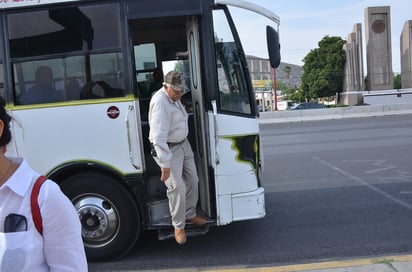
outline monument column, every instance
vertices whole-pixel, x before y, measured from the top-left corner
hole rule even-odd
[[[378,90],[393,90],[392,54],[391,41],[390,6],[383,6],[381,7],[369,7],[365,9],[365,25],[366,53],[368,81],[367,89],[371,91]]]
[[[344,72],[343,92],[340,95],[340,102],[349,105],[357,105],[363,102],[361,93],[364,89],[363,55],[362,42],[362,27],[360,23],[354,24],[353,31],[348,36],[347,43],[343,47],[346,53],[346,60]]]
[[[412,52],[411,54],[412,46],[412,20],[410,20],[405,22],[402,33],[400,38],[401,54],[401,80],[402,88],[412,88]]]

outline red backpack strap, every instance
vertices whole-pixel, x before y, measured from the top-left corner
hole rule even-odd
[[[42,234],[43,227],[42,224],[42,219],[40,210],[38,202],[38,197],[41,185],[48,179],[44,176],[40,176],[36,181],[33,187],[31,194],[31,208],[33,221],[36,228],[39,233]]]

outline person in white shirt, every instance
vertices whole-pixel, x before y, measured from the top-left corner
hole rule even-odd
[[[77,213],[71,202],[62,192],[57,184],[50,180],[46,180],[40,188],[38,198],[43,230],[41,235],[35,227],[32,215],[30,200],[32,189],[35,182],[40,175],[30,168],[25,159],[5,156],[6,147],[12,138],[9,126],[10,118],[3,106],[0,106],[0,145],[1,149],[0,156],[0,271],[9,272],[44,272],[48,271],[71,272],[80,272],[89,271],[81,235],[81,224]]]
[[[167,188],[167,193],[174,232],[177,243],[182,244],[186,242],[185,223],[187,220],[196,225],[202,225],[206,224],[206,219],[196,214],[196,207],[198,199],[198,177],[192,149],[187,138],[188,134],[188,115],[183,105],[180,100],[186,88],[183,75],[173,70],[166,74],[163,87],[156,92],[151,99],[149,107],[149,140],[152,146],[152,156],[161,169],[161,179],[165,184]]]

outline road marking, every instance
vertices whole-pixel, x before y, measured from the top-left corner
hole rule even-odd
[[[386,164],[386,160],[378,160],[371,164],[375,166],[382,167],[374,170],[371,170],[364,172],[368,174],[379,172],[382,171],[390,170],[389,169],[397,168],[397,166]]]
[[[412,254],[407,255],[383,256],[382,257],[370,258],[356,259],[336,261],[329,261],[312,263],[291,265],[279,266],[257,267],[245,267],[222,269],[200,269],[195,271],[212,272],[277,272],[293,272],[315,270],[332,269],[353,267],[375,265],[383,264],[389,262],[391,263],[396,262],[412,262]]]
[[[365,171],[366,174],[370,174],[388,170],[391,169],[396,168],[399,166],[391,165],[386,163],[387,160],[346,160],[344,161],[351,162],[366,162],[370,163],[374,166],[376,166],[380,168]]]
[[[338,167],[331,164],[315,156],[314,159],[334,170],[346,176],[370,189],[400,205],[407,209],[412,211],[412,205],[387,193],[376,187],[368,183],[362,179],[347,172]]]

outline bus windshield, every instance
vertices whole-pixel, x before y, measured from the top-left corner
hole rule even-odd
[[[213,23],[214,29],[216,60],[219,90],[219,98],[221,110],[238,113],[249,114],[252,112],[251,107],[250,97],[247,86],[245,84],[245,72],[240,57],[241,56],[240,51],[234,39],[229,23],[223,10],[214,10],[213,15]]]

